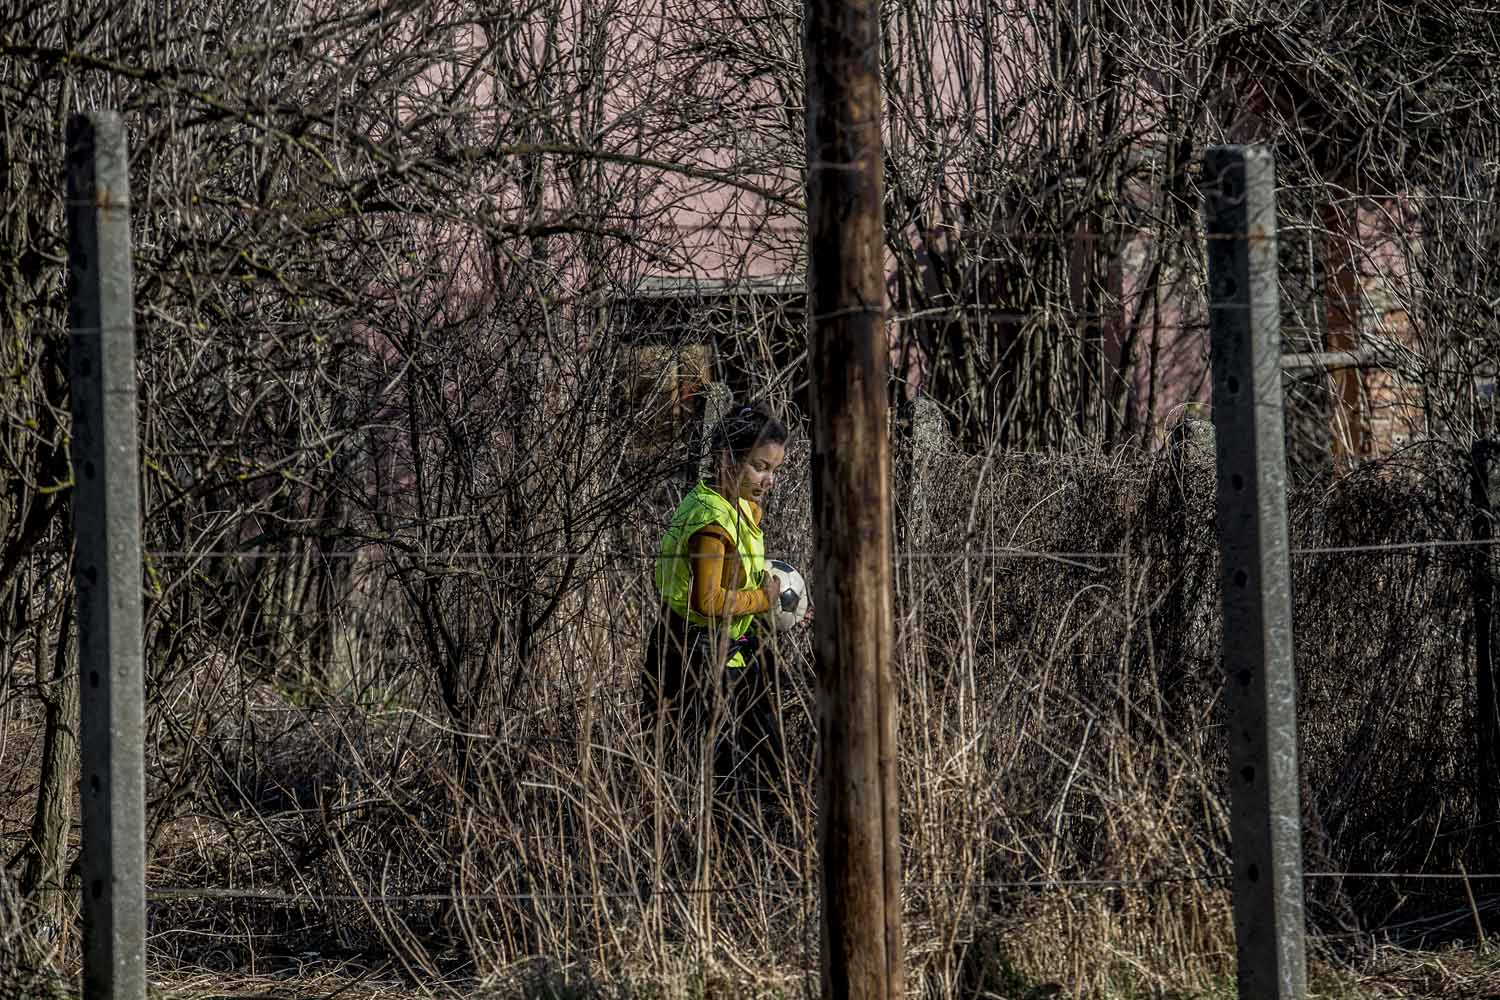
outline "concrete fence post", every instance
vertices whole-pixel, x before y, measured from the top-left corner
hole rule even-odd
[[[1205,166],[1213,414],[1217,473],[1217,524],[1220,541],[1224,671],[1229,716],[1232,860],[1239,996],[1244,1000],[1301,1000],[1306,990],[1299,789],[1289,560],[1273,156],[1264,147],[1210,147]]]
[[[118,113],[100,112],[73,118],[67,130],[66,184],[69,231],[73,500],[79,638],[82,847],[81,860],[84,926],[83,991],[84,1000],[145,1000],[145,952],[143,701],[141,576],[132,278],[129,221],[128,164],[124,126]]]

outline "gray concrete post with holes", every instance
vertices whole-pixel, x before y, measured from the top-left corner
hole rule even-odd
[[[1210,147],[1205,156],[1205,208],[1208,251],[1209,307],[1223,618],[1223,660],[1229,717],[1232,861],[1239,997],[1249,1000],[1288,1000],[1306,995],[1299,789],[1283,427],[1274,163],[1269,150],[1255,146]]]
[[[132,279],[125,129],[118,113],[95,113],[72,118],[67,131],[66,185],[69,232],[73,501],[79,640],[83,916],[84,920],[83,995],[87,1000],[145,1000],[144,792],[141,567],[138,483]]]

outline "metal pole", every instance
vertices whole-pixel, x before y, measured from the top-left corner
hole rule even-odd
[[[142,624],[132,278],[130,251],[128,169],[124,127],[118,113],[93,113],[70,120],[67,136],[67,213],[69,225],[73,494],[79,642],[83,917],[85,926],[83,996],[89,1000],[145,1000],[144,814]]]
[[[904,983],[895,740],[896,705],[891,670],[891,461],[888,431],[888,342],[884,326],[884,259],[879,0],[807,0],[803,40],[807,85],[807,140],[809,353],[813,434],[812,490],[817,548],[813,581],[817,606],[815,654],[818,669],[822,767],[820,838],[823,886],[824,996],[830,1000],[895,1000]]]
[[[1217,506],[1223,610],[1223,658],[1229,716],[1232,855],[1239,997],[1249,1000],[1288,1000],[1305,996],[1304,929],[1293,651],[1286,510],[1274,162],[1266,148],[1213,146],[1206,153],[1206,230],[1208,245],[1213,414],[1217,456]]]

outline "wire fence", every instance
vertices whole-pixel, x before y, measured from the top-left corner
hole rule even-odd
[[[618,900],[645,901],[655,897],[682,897],[755,893],[788,894],[817,898],[824,888],[818,882],[758,881],[733,885],[644,887],[637,891],[554,893],[406,893],[402,894],[301,892],[272,889],[180,886],[148,887],[148,900],[195,899],[226,899],[294,903],[357,902],[368,903],[413,903],[558,902],[587,903]],[[1013,880],[903,880],[903,889],[912,892],[927,890],[959,891],[1014,890],[1049,891],[1091,888],[1100,889],[1148,888],[1185,883],[1227,883],[1233,876],[1228,872],[1125,878],[1060,878]],[[1316,871],[1302,873],[1305,879],[1471,882],[1500,881],[1500,873],[1414,872],[1346,872]],[[1492,900],[1500,907],[1500,892]]]
[[[553,886],[489,891],[382,891],[376,866],[361,877],[287,879],[298,865],[267,864],[266,844],[284,843],[296,856],[300,835],[285,826],[299,815],[320,823],[322,808],[252,807],[237,814],[246,829],[272,822],[260,844],[226,867],[239,869],[234,883],[147,882],[147,900],[154,914],[150,948],[187,958],[213,948],[281,949],[300,934],[320,943],[338,921],[376,928],[395,921],[384,933],[399,934],[414,908],[425,913],[458,912],[475,921],[503,921],[531,912],[541,921],[559,921],[558,928],[591,921],[591,913],[645,913],[663,903],[688,913],[695,906],[718,907],[721,921],[732,921],[749,900],[759,907],[796,906],[801,917],[788,923],[807,935],[815,924],[820,885],[813,877],[730,880],[704,885],[638,878],[642,885],[618,885],[631,879],[601,879],[591,888],[575,891],[557,863],[544,865],[525,880],[553,880]],[[1354,929],[1331,920],[1318,934],[1328,943],[1382,940],[1427,940],[1438,934],[1467,933],[1483,926],[1500,907],[1496,870],[1476,867],[1472,874],[1439,865],[1433,868],[1314,868],[1304,874],[1316,909],[1328,906],[1329,894],[1318,886],[1339,886],[1334,895],[1359,895],[1366,900],[1421,900],[1419,915],[1371,919],[1369,926]],[[1224,868],[1179,869],[1161,874],[1138,874],[1085,864],[1078,877],[951,877],[920,863],[903,886],[914,914],[926,920],[933,900],[942,900],[951,919],[979,922],[1037,896],[1069,901],[1075,895],[1107,894],[1182,897],[1183,906],[1202,906],[1203,893],[1223,902],[1232,879]],[[415,565],[471,564],[477,567],[544,561],[588,561],[600,563],[609,577],[639,577],[641,584],[657,556],[648,550],[590,547],[586,549],[488,550],[398,549],[399,542],[360,541],[361,550],[292,552],[264,549],[237,550],[227,546],[201,550],[151,547],[141,554],[150,561],[240,561],[330,564],[352,561],[411,561]],[[1163,560],[1164,550],[1139,535],[1120,548],[999,546],[991,541],[996,531],[988,522],[967,546],[897,547],[892,554],[895,565],[942,575],[968,561],[995,567],[1009,563],[1054,576],[1049,586],[1067,592],[1076,574],[1127,573]],[[1380,541],[1315,541],[1302,531],[1302,540],[1290,547],[1288,555],[1305,564],[1428,556],[1451,552],[1464,557],[1487,551],[1497,543],[1493,538],[1454,537]],[[457,726],[438,712],[385,702],[349,703],[335,699],[295,706],[258,703],[245,718],[358,718],[366,724],[385,718],[423,719],[430,732],[458,736],[475,745],[508,741],[483,730]],[[311,916],[299,932],[251,914],[189,912],[191,906],[225,907],[238,906],[319,910],[328,907],[358,907],[363,916]],[[562,790],[555,798],[589,795],[588,777],[553,777]],[[1073,751],[1061,733],[1038,739],[1033,750],[1070,757]],[[1073,694],[1101,717],[1109,712],[1109,695]],[[1161,461],[1146,465],[1166,480],[1178,481],[1182,474]],[[595,931],[557,931],[555,940],[595,940]],[[575,740],[564,732],[516,739],[551,739],[561,748]],[[789,547],[799,554],[809,551],[804,537],[792,534]],[[257,738],[267,747],[276,747],[277,734],[264,729]],[[1119,711],[1133,712],[1133,696],[1114,702]],[[620,750],[607,740],[596,748],[601,757]],[[343,832],[332,837],[348,840],[347,850],[355,850],[361,841]],[[1467,507],[1449,525],[1467,529]],[[245,886],[248,865],[264,871]],[[401,949],[421,949],[419,939],[407,938]],[[1061,768],[1059,787],[1068,787],[1068,768]],[[352,891],[330,891],[329,882],[340,882]],[[1187,564],[1173,566],[1176,575],[1191,574]],[[1454,739],[1458,730],[1449,725],[1441,739]],[[57,549],[47,555],[62,559],[69,549]],[[215,849],[204,857],[229,861]],[[1484,826],[1471,826],[1474,835],[1484,835]],[[216,753],[229,746],[227,732]],[[1212,475],[1208,468],[1187,475]],[[389,795],[387,806],[402,796]],[[1059,805],[1059,818],[1070,811]],[[258,810],[267,817],[252,820]],[[1048,603],[1038,596],[1037,608]],[[1402,525],[1385,525],[1396,532]]]
[[[651,883],[628,888],[611,887],[607,880],[586,891],[556,891],[540,888],[528,891],[449,892],[321,891],[313,887],[301,892],[283,887],[161,884],[149,889],[149,898],[159,903],[238,901],[282,905],[363,904],[374,906],[432,905],[469,907],[504,906],[556,906],[589,908],[600,905],[647,904],[653,900],[736,899],[750,898],[816,901],[819,884],[815,879],[765,879],[708,885]],[[1175,886],[1223,891],[1231,877],[1226,870],[1212,868],[1151,875],[1089,873],[1076,877],[948,878],[927,868],[904,883],[911,894],[945,893],[972,898],[975,893],[1004,892],[1054,894],[1075,891],[1150,892]],[[966,559],[997,563],[1008,560],[1066,571],[1101,571],[1160,560],[1162,553],[1138,538],[1118,550],[997,546],[979,541],[967,547],[897,548],[892,555],[897,564],[942,566],[946,561],[960,564]],[[647,570],[657,557],[650,551],[588,548],[526,551],[457,550],[403,553],[398,557],[437,563],[501,564],[527,560],[597,560],[621,564],[610,571],[628,574]],[[1427,538],[1420,540],[1291,545],[1288,553],[1303,560],[1368,556],[1403,558],[1424,553],[1488,551],[1492,538]],[[1455,870],[1329,868],[1305,873],[1309,884],[1356,882],[1445,886],[1476,892],[1500,876],[1487,869],[1468,874]],[[247,557],[260,560],[321,558],[321,554],[258,550],[215,549],[206,551],[152,549],[148,559]],[[341,704],[315,704],[304,707],[259,706],[256,712],[314,716],[367,709]],[[1466,918],[1470,911],[1438,908],[1409,925],[1428,930],[1444,921]],[[374,556],[374,552],[333,552],[335,560]],[[1381,934],[1403,925],[1389,921],[1362,934]],[[574,794],[586,794],[586,786],[559,779]],[[1493,901],[1482,893],[1478,905],[1487,913]],[[378,715],[382,709],[372,706],[367,710]],[[303,812],[316,817],[316,807]]]
[[[528,531],[476,507],[417,512],[428,492],[403,468],[406,508],[386,510],[338,478],[297,478],[336,464],[331,441],[390,433],[398,409],[336,419],[337,390],[296,419],[269,422],[250,436],[285,455],[251,460],[236,452],[233,429],[183,443],[154,422],[145,562],[157,617],[151,640],[165,663],[148,726],[163,824],[213,828],[167,831],[149,902],[462,910],[470,943],[503,941],[507,951],[608,940],[588,911],[668,900],[750,910],[770,899],[808,904],[793,934],[806,934],[821,886],[810,868],[810,827],[793,823],[794,841],[709,862],[702,817],[714,796],[677,801],[609,768],[645,770],[626,716],[633,694],[587,677],[590,664],[635,671],[641,607],[600,624],[599,606],[623,601],[592,581],[646,578],[659,555],[646,545],[521,545]],[[1125,477],[1120,468],[1008,467],[1004,484],[985,471],[1021,456],[939,449],[898,463],[900,506],[918,525],[891,553],[903,599],[900,655],[909,659],[917,775],[905,775],[917,820],[906,892],[994,907],[976,894],[1210,892],[1222,904],[1231,873],[1182,859],[1224,857],[1221,768],[1221,709],[1203,665],[1224,640],[1203,595],[1215,589],[1213,546],[1202,520],[1213,468],[1144,458]],[[1324,650],[1356,664],[1313,679],[1312,772],[1328,786],[1345,778],[1353,791],[1314,798],[1312,885],[1358,882],[1462,887],[1470,905],[1372,929],[1442,926],[1480,913],[1471,887],[1500,875],[1449,870],[1470,838],[1500,833],[1471,771],[1473,705],[1441,643],[1475,624],[1460,609],[1478,587],[1466,566],[1439,599],[1413,593],[1419,576],[1367,570],[1427,631],[1390,641],[1369,604],[1316,595]],[[1473,510],[1442,495],[1427,537],[1413,537],[1414,506],[1367,504],[1339,530],[1303,530],[1289,550],[1308,584],[1330,586],[1358,556],[1485,555],[1500,539],[1467,536]],[[861,308],[900,329],[951,322],[1058,331],[1082,344],[1082,327],[1125,323],[1128,289],[1107,309],[1061,296],[1034,310],[971,301]],[[306,324],[267,322],[255,339],[145,317],[137,324],[72,331],[108,337],[135,330],[148,374],[163,348],[208,352],[308,350],[307,372],[327,374],[321,343]],[[1142,237],[1203,245],[1240,237],[1148,226],[1064,233],[996,228],[974,252],[978,266],[1012,262],[1005,241],[1079,246]],[[441,404],[419,418],[412,397],[404,464],[419,464],[441,419],[469,484],[479,481],[471,431]],[[321,927],[165,917],[153,933],[279,942]],[[1394,346],[1367,354],[1284,356],[1281,364],[1327,378],[1328,363],[1437,369]],[[412,387],[411,367],[429,344],[419,323],[399,349],[367,352],[385,391]],[[310,633],[332,634],[357,614],[369,619],[343,679],[316,661]],[[1204,303],[1191,300],[1151,319],[1154,338],[1205,331]],[[217,462],[202,493],[239,491],[240,507],[216,497],[194,507],[190,449]],[[779,555],[810,559],[810,529],[804,509],[785,520]],[[195,589],[188,574],[211,562],[258,564],[255,579],[228,576]],[[267,369],[275,406],[298,410],[308,384]],[[1354,675],[1395,652],[1411,690]],[[573,509],[554,492],[543,498],[552,538],[569,538]],[[443,401],[464,376],[459,358],[441,358],[430,391]],[[147,377],[138,388],[150,417],[164,388],[193,403],[196,381],[166,387]],[[1362,854],[1359,830],[1399,816],[1411,823]],[[1355,740],[1381,740],[1380,753],[1414,756],[1381,775]],[[314,498],[357,508],[320,536]],[[788,931],[765,914],[735,925],[773,942]],[[372,600],[348,582],[384,572],[391,591]],[[371,914],[359,929],[388,941],[407,929]],[[806,362],[805,352],[783,359],[777,392],[807,389],[787,372]],[[397,653],[371,652],[370,634],[404,628]],[[244,483],[264,480],[298,499],[281,507]],[[1051,474],[1080,486],[1069,499],[1035,488]],[[564,572],[536,564],[579,563],[587,585],[557,584]],[[619,372],[605,364],[579,381],[602,393]],[[1467,783],[1453,820],[1428,808]],[[251,385],[228,410],[259,413],[261,389]],[[7,558],[66,560],[70,547],[7,553]],[[531,599],[572,614],[567,620],[515,611]],[[932,942],[974,930],[929,917]],[[686,284],[673,294],[735,295],[735,287]],[[488,891],[397,891],[393,886],[488,885]],[[968,849],[983,855],[972,872],[942,870]],[[542,383],[529,368],[505,386],[526,393]],[[808,473],[804,458],[793,479],[802,508]],[[531,581],[485,581],[513,569],[533,572]],[[639,304],[642,288],[627,282],[613,293]],[[808,660],[806,629],[785,643]],[[358,350],[379,339],[372,329],[348,340]],[[1391,717],[1409,695],[1414,724]],[[233,541],[283,536],[289,548]],[[296,442],[278,440],[273,426],[298,427]],[[271,730],[267,717],[316,722]],[[33,346],[62,327],[34,328]],[[763,861],[767,877],[737,877]],[[804,689],[793,711],[813,714]],[[630,416],[618,405],[597,423]],[[1317,904],[1338,906],[1341,885]]]

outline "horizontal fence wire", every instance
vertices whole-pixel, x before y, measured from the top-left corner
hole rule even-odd
[[[160,559],[214,558],[219,559],[355,559],[370,556],[369,550],[391,545],[396,556],[439,562],[500,562],[535,559],[579,559],[600,558],[601,552],[584,550],[555,550],[492,552],[462,550],[424,552],[396,542],[373,542],[360,549],[344,549],[326,552],[253,549],[249,550],[146,550],[144,556]],[[993,559],[1032,559],[1063,562],[1081,562],[1087,560],[1126,560],[1148,557],[1147,553],[1124,550],[1106,551],[1053,551],[1016,548],[977,548],[969,549],[916,550],[899,551],[893,554],[894,560]],[[1288,549],[1288,554],[1296,556],[1353,554],[1490,547],[1500,545],[1500,538],[1413,541],[1325,546],[1295,546]],[[654,562],[660,557],[655,552],[615,551],[602,554],[605,558]],[[683,559],[723,557],[684,554]]]
[[[323,561],[368,559],[375,562],[418,560],[429,563],[497,563],[532,560],[594,560],[654,563],[659,557],[658,553],[637,551],[544,550],[530,551],[422,550],[394,540],[362,543],[359,547],[329,551],[254,549],[149,549],[142,552],[143,557],[156,560],[222,559]],[[1068,564],[1085,569],[1100,569],[1087,561],[1119,561],[1150,558],[1150,553],[1127,550],[1079,551],[1054,551],[1017,548],[976,548],[968,549],[909,550],[892,553],[896,562],[976,559],[995,560],[1040,560]],[[1324,546],[1292,546],[1287,553],[1293,556],[1353,555],[1459,549],[1475,549],[1500,546],[1500,538],[1485,538],[1412,541]],[[20,558],[64,558],[71,554],[71,549],[51,548],[23,553]],[[777,557],[812,558],[811,552],[783,551]],[[687,553],[680,559],[723,558],[718,556]]]
[[[655,897],[684,897],[727,894],[778,887],[773,884],[746,883],[742,885],[697,887],[675,887],[634,891],[617,890],[573,893],[411,893],[407,894],[305,893],[271,889],[191,888],[176,887],[147,890],[147,900],[192,899],[252,900],[287,903],[359,902],[364,903],[421,903],[444,902],[460,903],[493,902],[586,902],[602,900],[637,900]],[[785,883],[785,889],[794,887],[792,883]]]
[[[466,561],[501,562],[537,559],[562,559],[581,560],[593,558],[655,562],[660,556],[654,552],[628,551],[603,552],[582,550],[545,550],[529,552],[438,551],[428,552],[406,548],[399,543],[371,543],[367,548],[388,545],[395,549],[394,555],[437,561],[460,562]],[[1065,561],[1129,559],[1133,554],[1124,551],[1078,552],[1013,549],[957,549],[944,550],[896,552],[893,557],[899,560],[918,559],[1009,558]],[[266,550],[147,550],[144,555],[151,558],[170,559],[198,558],[295,559],[354,559],[370,554],[364,550],[340,550],[331,552]],[[677,558],[683,560],[724,558],[720,555],[686,553]]]
[[[953,225],[935,225],[931,230],[949,236],[970,238],[973,242],[990,243],[999,239],[1057,243],[1077,240],[1098,241],[1117,240],[1123,237],[1181,238],[1190,240],[1260,242],[1276,239],[1274,232],[1210,233],[1193,224],[1146,224],[1120,222],[1099,228],[1081,226],[1076,229],[1061,228],[1051,231],[1032,228],[1000,226],[968,229]],[[710,220],[697,222],[655,221],[650,228],[677,233],[717,232],[744,237],[748,232],[782,234],[801,239],[806,235],[806,227],[794,223],[754,218],[749,221]],[[219,213],[247,219],[263,216],[285,223],[295,222],[284,205],[264,206],[241,202],[219,205],[198,203],[194,207],[205,215]],[[132,208],[130,201],[108,202],[64,197],[58,201],[64,208]],[[1487,198],[1465,199],[1414,192],[1402,199],[1439,199],[1483,206],[1492,204]],[[600,151],[582,149],[537,150],[558,157],[599,155]],[[369,237],[369,241],[384,244],[402,242],[405,234]],[[731,174],[716,174],[703,180],[739,184]],[[661,168],[671,172],[681,165],[641,163],[643,169]],[[177,207],[170,198],[134,206],[142,209],[157,203]],[[642,232],[641,239],[656,243],[667,242]],[[1068,190],[1055,186],[1038,190],[1038,194]],[[1316,228],[1303,225],[1288,225],[1283,228],[1299,230]],[[1242,197],[1222,199],[1227,204],[1242,203]]]
[[[590,892],[458,893],[320,893],[270,889],[214,887],[164,887],[147,889],[147,898],[156,901],[190,899],[250,900],[284,903],[363,902],[372,903],[591,902],[603,900],[644,900],[652,898],[730,895],[749,891],[780,892],[791,895],[811,895],[823,888],[818,881],[775,880],[703,887],[678,886]],[[1233,877],[1228,872],[1135,877],[990,880],[903,880],[902,889],[943,891],[1105,889],[1148,888],[1162,885],[1229,882]],[[1373,881],[1436,881],[1452,883],[1500,881],[1500,872],[1476,873],[1373,871],[1304,871],[1302,878]]]
[[[888,323],[911,323],[934,319],[979,317],[1001,324],[1045,323],[1049,325],[1097,324],[1125,321],[1127,309],[1088,312],[1059,307],[1054,311],[1020,311],[977,304],[925,308],[908,312],[873,306],[859,308],[859,315],[879,315]],[[250,336],[223,334],[207,331],[184,331],[178,324],[159,324],[147,320],[127,326],[53,329],[54,335],[85,336],[128,333],[150,337],[177,336],[190,343],[251,344],[258,347],[280,342],[299,343],[314,336],[311,332],[282,335],[267,333]],[[1208,331],[1208,318],[1195,320],[1164,320],[1151,324],[1157,331],[1203,333]],[[347,342],[388,343],[392,338],[377,328],[358,337],[351,335]],[[1243,303],[1209,304],[1205,301],[1194,303],[1215,312],[1247,311],[1251,306]],[[650,296],[638,295],[618,300],[612,304],[651,303]],[[815,320],[849,315],[848,310],[811,315],[806,318]],[[723,292],[705,290],[700,296],[711,299],[728,298]],[[1378,367],[1382,357],[1372,356],[1361,362]],[[426,343],[426,338],[413,335],[410,339],[416,344]],[[47,333],[41,328],[32,336],[38,339]],[[137,366],[145,363],[150,359],[136,357]],[[320,335],[320,344],[328,339],[326,335]],[[1397,357],[1385,359],[1394,362]]]

